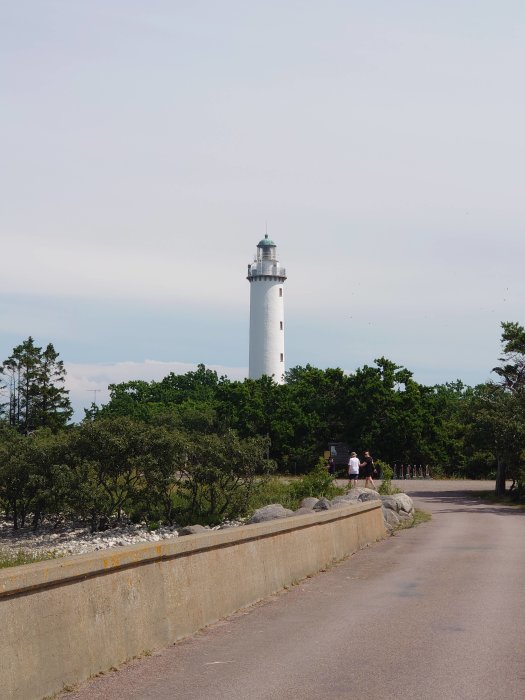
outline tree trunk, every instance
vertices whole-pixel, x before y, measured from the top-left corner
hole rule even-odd
[[[497,468],[495,488],[496,495],[501,496],[505,494],[506,488],[506,466],[504,462],[498,454],[497,461]]]
[[[35,532],[38,529],[40,522],[41,517],[41,513],[40,508],[36,508],[33,516],[32,527]]]

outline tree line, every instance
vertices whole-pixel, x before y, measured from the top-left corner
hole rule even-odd
[[[54,433],[47,428],[39,430],[28,437],[14,430],[0,427],[0,503],[16,529],[29,523],[37,529],[43,517],[77,519],[90,524],[92,531],[107,529],[113,521],[125,516],[135,522],[145,522],[152,527],[162,524],[214,524],[243,515],[248,509],[255,491],[274,465],[267,459],[267,440],[259,437],[242,439],[231,430],[223,434],[195,435],[167,423],[156,426],[124,416],[85,420],[80,424]]]
[[[256,490],[271,470],[293,474],[308,473],[331,441],[342,441],[358,452],[369,449],[385,463],[431,464],[434,474],[495,478],[498,492],[504,491],[506,478],[513,478],[518,494],[523,495],[525,484],[525,329],[515,322],[502,323],[502,357],[494,372],[498,379],[471,388],[458,381],[428,387],[415,381],[410,371],[383,357],[349,374],[337,368],[295,367],[287,372],[285,384],[277,385],[268,376],[257,380],[232,381],[203,366],[183,375],[170,374],[160,381],[133,381],[110,385],[110,400],[100,408],[93,404],[79,424],[71,424],[72,409],[65,385],[65,368],[52,344],[40,349],[31,337],[16,347],[0,368],[0,505],[18,527],[29,518],[37,526],[42,517],[52,514],[74,514],[90,521],[96,530],[123,513],[152,523],[182,521],[215,522],[245,513]]]

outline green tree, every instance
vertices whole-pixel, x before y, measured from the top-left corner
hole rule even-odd
[[[430,387],[422,387],[422,399],[425,408],[423,437],[424,451],[421,462],[432,464],[434,469],[446,474],[461,473],[465,468],[465,420],[464,409],[472,393],[472,387],[465,386],[461,380],[450,382]]]
[[[525,328],[516,322],[501,322],[503,354],[500,360],[503,364],[493,370],[500,378],[500,384],[504,393],[499,399],[494,412],[494,428],[497,432],[496,449],[497,463],[496,490],[498,494],[504,493],[506,476],[509,475],[517,481],[520,492],[524,487],[525,475],[523,464],[525,453]]]
[[[503,355],[499,360],[504,363],[502,366],[492,369],[501,379],[501,384],[509,391],[513,393],[519,393],[525,389],[525,328],[515,322],[501,322],[502,336],[501,340],[503,347]]]
[[[525,329],[515,322],[502,322],[502,365],[493,369],[500,379],[498,383],[490,382],[480,385],[469,396],[464,408],[466,431],[466,448],[468,463],[481,470],[495,469],[496,475],[495,491],[500,496],[506,491],[506,478],[512,478],[518,487],[518,492],[523,492],[525,485],[524,454],[525,446]]]
[[[525,422],[523,418],[523,411],[518,410],[517,399],[498,384],[488,382],[476,387],[465,408],[466,422],[466,447],[469,464],[477,465],[483,475],[488,470],[496,469],[496,491],[499,496],[505,492],[507,476],[516,475],[520,460],[520,454],[523,448],[525,432]]]
[[[365,366],[349,376],[338,368],[294,367],[287,372],[285,384],[279,385],[268,377],[240,382],[226,379],[200,365],[196,371],[181,375],[171,374],[160,382],[130,382],[112,386],[110,403],[90,412],[91,416],[125,415],[144,420],[152,425],[163,425],[172,429],[203,434],[223,434],[228,430],[235,430],[241,438],[260,437],[269,438],[268,456],[284,471],[302,473],[312,468],[331,440],[347,442],[355,450],[371,449],[375,457],[391,462],[427,464],[438,466],[446,473],[463,469],[465,460],[463,450],[464,429],[460,409],[469,390],[459,382],[429,388],[415,382],[410,371],[383,357],[375,361],[375,366]]]
[[[25,525],[26,518],[31,508],[32,499],[30,461],[27,457],[28,441],[14,429],[5,424],[0,429],[0,501],[4,507],[6,514],[12,517],[15,530]]]
[[[340,368],[331,368],[323,370],[307,365],[303,367],[294,367],[286,373],[286,384],[282,387],[283,401],[280,412],[276,417],[276,428],[281,434],[282,450],[289,453],[289,460],[299,467],[300,471],[311,468],[315,465],[319,457],[325,450],[329,440],[339,440],[344,436],[348,418],[346,408],[346,401],[348,389],[348,379]]]
[[[64,387],[66,373],[64,365],[51,343],[44,350],[36,345],[31,335],[28,339],[13,349],[12,354],[2,364],[0,369],[8,395],[8,401],[3,404],[3,417],[12,426],[25,435],[41,427],[49,427],[55,430],[65,425],[72,415],[72,410],[67,391]]]
[[[251,499],[260,479],[269,473],[273,466],[267,459],[267,440],[260,437],[242,439],[233,431],[229,431],[223,435],[194,435],[187,441],[187,452],[178,487],[179,516],[182,522],[191,523],[216,524],[226,519],[236,518],[245,514]]]
[[[123,512],[131,512],[137,502],[144,503],[144,492],[148,484],[152,485],[152,478],[148,483],[147,474],[156,470],[164,475],[167,469],[174,475],[175,471],[172,442],[164,428],[151,426],[143,422],[124,416],[102,417],[92,421],[86,420],[71,433],[70,452],[67,460],[71,473],[72,488],[70,496],[72,510],[91,520],[92,531],[109,527],[112,518],[121,518]]]

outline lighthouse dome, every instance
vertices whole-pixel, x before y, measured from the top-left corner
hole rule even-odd
[[[269,239],[267,234],[266,234],[264,239],[260,240],[256,247],[264,247],[262,248],[271,247],[276,247],[276,245],[273,241],[273,240]]]

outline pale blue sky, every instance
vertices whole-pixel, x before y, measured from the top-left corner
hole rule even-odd
[[[157,378],[165,372],[203,361],[239,378],[247,371],[249,287],[244,275],[267,222],[288,273],[285,302],[287,367],[309,362],[320,367],[338,366],[350,371],[383,355],[412,370],[417,380],[428,384],[461,378],[469,384],[485,380],[499,357],[500,320],[524,321],[525,99],[522,87],[525,58],[525,4],[515,1],[309,1],[45,0],[0,0],[0,93],[2,273],[0,279],[0,359],[31,333],[39,343],[53,342],[67,364],[76,405],[90,402],[88,390],[133,377]]]

